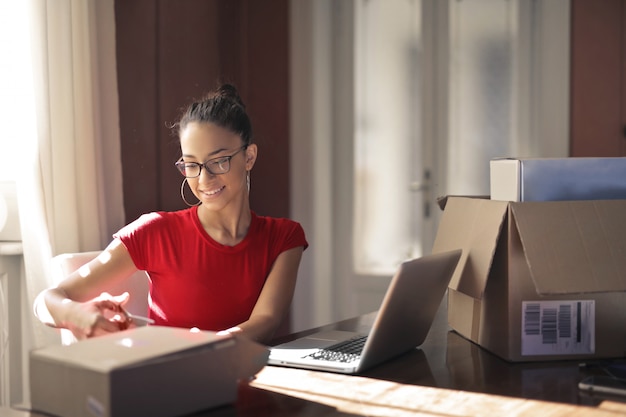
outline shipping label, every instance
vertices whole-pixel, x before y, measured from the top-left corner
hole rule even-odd
[[[595,300],[575,300],[571,301],[555,300],[553,301],[528,301],[522,302],[522,345],[521,352],[522,356],[541,355],[595,354]]]

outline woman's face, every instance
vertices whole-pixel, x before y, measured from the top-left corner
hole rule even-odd
[[[242,151],[243,144],[239,135],[211,123],[192,122],[187,125],[180,135],[180,143],[184,162],[204,163],[215,158],[221,158],[233,155],[230,159],[230,170],[226,173],[218,175],[212,174],[203,166],[199,177],[188,179],[188,183],[193,193],[208,210],[220,210],[232,203],[240,204],[242,199],[248,196],[246,174],[253,167],[256,157],[256,145],[252,144]]]

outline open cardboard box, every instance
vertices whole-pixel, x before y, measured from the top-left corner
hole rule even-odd
[[[448,294],[448,318],[450,326],[458,333],[508,361],[538,361],[545,360],[623,357],[626,353],[626,200],[531,202],[494,201],[482,198],[448,197],[440,203],[444,208],[433,251],[437,253],[462,247],[463,254],[451,282]]]
[[[54,345],[32,351],[30,359],[31,408],[35,411],[70,417],[89,416],[172,416],[183,415],[231,403],[236,400],[238,382],[256,374],[266,363],[270,352],[267,348],[243,337],[230,335],[218,336],[214,332],[192,331],[188,329],[156,326],[145,326],[78,342],[68,346]]]

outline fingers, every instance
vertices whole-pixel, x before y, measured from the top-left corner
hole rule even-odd
[[[92,328],[92,333],[87,337],[94,337],[112,333],[115,333],[128,328],[128,322],[121,316],[117,315],[112,319],[108,319],[100,318],[95,324]]]
[[[108,310],[114,313],[125,313],[123,306],[127,303],[130,297],[129,293],[127,292],[120,295],[114,296],[108,293],[103,293],[99,296],[94,299],[93,301],[97,308],[104,312]]]
[[[107,319],[101,316],[99,316],[94,324],[90,328],[88,333],[85,333],[85,338],[95,337],[118,332],[129,328],[130,323],[125,316],[117,315],[110,319]]]
[[[130,298],[130,294],[127,292],[123,292],[125,293],[115,296],[113,296],[112,299],[115,302],[120,306],[124,306],[129,300]]]
[[[120,295],[114,296],[108,293],[103,293],[99,296],[85,303],[82,303],[80,318],[71,329],[76,338],[80,340],[87,338],[113,333],[129,328],[131,323],[123,306],[129,299],[129,293],[126,292]]]

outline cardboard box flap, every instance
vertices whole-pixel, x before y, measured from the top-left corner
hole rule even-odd
[[[481,299],[483,295],[502,226],[506,218],[508,202],[493,201],[477,198],[451,197],[447,199],[444,212],[441,219],[432,252],[437,253],[461,248],[463,252],[461,258],[450,283],[450,287],[476,299]]]
[[[511,203],[511,214],[518,230],[525,255],[536,288],[539,294],[566,294],[617,291],[626,291],[626,200],[568,201]]]
[[[236,342],[232,335],[217,336],[214,332],[205,332],[201,331],[193,332],[188,329],[159,326],[145,326],[112,334],[84,340],[75,343],[68,346],[61,345],[49,346],[33,353],[45,356],[49,360],[62,361],[77,366],[102,372],[108,372],[114,369],[146,363],[152,360],[160,360],[169,355],[173,355],[192,349],[209,347],[215,349],[231,346]]]

